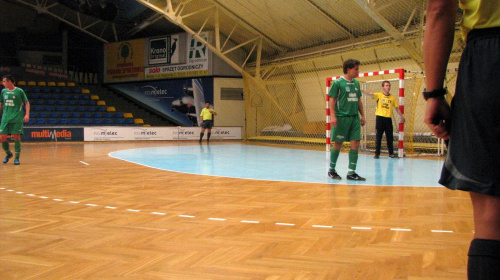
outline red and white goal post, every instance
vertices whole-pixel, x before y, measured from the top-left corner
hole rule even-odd
[[[358,78],[369,77],[385,75],[385,77],[379,77],[379,81],[375,82],[380,82],[383,80],[399,80],[399,98],[398,102],[400,111],[404,116],[405,80],[405,69],[395,69],[393,70],[389,70],[373,72],[360,73],[357,78],[360,82],[360,86],[367,81],[362,81]],[[331,147],[331,123],[329,103],[329,95],[328,95],[331,85],[334,81],[338,79],[343,76],[339,76],[335,77],[330,77],[326,79],[326,151],[329,152]],[[404,123],[399,121],[398,132],[398,157],[404,157]],[[365,103],[365,117],[367,120],[370,118],[366,117],[370,114],[374,115],[374,112],[367,112]],[[392,74],[393,78],[387,78],[387,74]],[[363,137],[366,145],[366,132]],[[375,79],[368,81],[373,83]]]

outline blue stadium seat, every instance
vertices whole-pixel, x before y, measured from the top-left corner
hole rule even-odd
[[[62,119],[58,119],[58,123],[62,125],[67,125],[68,123],[68,119],[64,119],[60,118]]]
[[[33,111],[42,111],[42,106],[34,106],[30,109]]]
[[[90,94],[81,94],[80,97],[81,99],[86,100],[90,100]]]
[[[56,103],[56,105],[62,106],[66,105],[64,100],[57,100]]]
[[[38,125],[45,125],[46,121],[45,119],[36,119],[36,120],[35,124]]]
[[[48,116],[49,115],[45,112],[41,112],[39,113],[38,114],[38,118],[47,118]]]
[[[124,123],[127,125],[133,125],[134,123],[134,119],[132,118],[126,118]]]
[[[82,112],[86,111],[86,107],[84,106],[79,106],[75,109],[77,110],[75,111]]]
[[[102,121],[99,119],[92,119],[92,124],[94,125],[98,125],[102,124]]]
[[[59,88],[54,88],[53,91],[55,93],[61,93],[61,89]]]
[[[122,125],[123,123],[123,119],[121,118],[115,118],[113,122],[114,122],[115,125]]]
[[[55,112],[51,112],[49,115],[50,118],[58,118],[59,117],[59,113]]]
[[[51,95],[49,94],[43,94],[39,97],[42,99],[50,99],[51,97]]]
[[[78,103],[78,105],[82,106],[86,106],[87,105],[87,101],[85,100],[79,100]]]
[[[63,91],[61,92],[66,93],[71,93],[71,89],[67,88],[65,88],[61,90]]]
[[[96,106],[97,105],[95,100],[87,100],[87,104],[90,106]]]
[[[47,124],[52,125],[57,124],[58,120],[57,122],[57,119],[53,118],[49,118],[51,119],[48,119]]]
[[[92,117],[95,118],[102,118],[102,113],[98,112],[94,113],[93,113]]]
[[[42,92],[45,93],[50,93],[51,91],[51,89],[49,88],[46,88],[42,89]]]
[[[75,111],[75,107],[71,106],[67,106],[66,109],[66,111],[71,112]]]
[[[74,90],[73,88],[73,93],[81,93],[81,89],[79,88],[75,88]]]
[[[114,118],[123,118],[124,117],[122,112],[118,112],[114,113]]]
[[[67,94],[63,94],[62,96],[61,94],[61,99],[65,99],[66,100],[70,99],[70,96]]]
[[[54,107],[52,106],[45,106],[43,110],[49,112],[54,111]]]
[[[72,94],[70,97],[70,99],[75,100],[79,100],[80,98],[80,94]]]
[[[57,94],[52,94],[52,99],[57,100],[61,98],[61,95]]]
[[[104,112],[103,115],[104,118],[113,118],[113,113],[109,112]]]
[[[32,87],[31,92],[36,93],[40,93],[41,92],[40,88],[33,88]]]
[[[65,111],[65,107],[63,106],[56,106],[55,109],[55,111],[60,112]]]
[[[31,119],[26,123],[24,124],[26,125],[33,125],[35,123],[33,119]]]
[[[102,124],[110,125],[113,124],[113,119],[109,118],[105,118],[104,120],[103,118]]]
[[[46,105],[55,105],[55,100],[51,99],[50,99],[46,101]]]
[[[106,106],[95,106],[91,107],[96,110],[94,111],[101,112],[106,112]]]
[[[71,114],[71,118],[80,118],[81,116],[81,114],[77,112],[72,112]]]
[[[32,100],[32,105],[44,105],[44,101],[42,100],[34,100],[33,102]]]
[[[32,118],[36,118],[36,113],[32,112],[31,111],[29,115],[30,119]]]
[[[35,93],[31,93],[29,94],[28,95],[28,99],[37,99],[41,96],[39,94]]]
[[[91,119],[86,118],[82,118],[84,119],[81,119],[81,124],[86,125],[90,125],[91,123]]]
[[[68,100],[66,103],[67,105],[72,106],[76,106],[77,102],[74,100]]]
[[[70,113],[66,112],[62,112],[60,115],[60,118],[70,118]]]
[[[73,125],[79,125],[80,123],[80,119],[75,118],[71,118],[73,119],[70,119],[70,124]]]
[[[81,114],[81,117],[84,118],[92,118],[92,114],[88,112],[85,112]]]

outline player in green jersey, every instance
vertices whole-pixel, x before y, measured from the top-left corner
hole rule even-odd
[[[365,181],[366,179],[355,173],[358,157],[358,152],[361,135],[361,128],[365,123],[364,111],[361,99],[361,94],[359,82],[354,78],[358,76],[360,62],[357,60],[349,59],[344,62],[343,67],[344,76],[334,82],[329,91],[329,103],[332,133],[331,138],[334,142],[333,149],[331,149],[330,162],[330,167],[328,172],[328,176],[333,179],[340,180],[341,178],[338,174],[335,169],[342,145],[344,141],[350,141],[349,162],[347,180]]]
[[[22,89],[14,86],[15,79],[10,75],[4,75],[2,81],[4,88],[1,93],[0,100],[0,110],[3,110],[2,119],[0,125],[0,140],[2,144],[2,147],[6,153],[6,156],[3,161],[4,165],[13,157],[13,153],[10,151],[9,144],[7,140],[7,135],[12,135],[15,142],[15,154],[14,165],[20,165],[19,159],[21,148],[21,134],[23,134],[23,122],[29,122],[29,117],[30,107],[29,102],[25,93]],[[23,104],[25,108],[25,112],[22,110]]]

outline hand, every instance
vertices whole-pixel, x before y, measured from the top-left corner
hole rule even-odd
[[[360,120],[361,122],[361,126],[364,126],[366,122],[365,119],[364,115],[363,117],[362,115]]]
[[[335,116],[331,116],[331,126],[336,128],[337,126],[337,120]]]
[[[404,123],[405,121],[405,119],[401,114],[400,119],[400,123]]]
[[[449,139],[449,133],[451,117],[450,111],[450,107],[444,97],[440,97],[438,98],[429,98],[427,101],[425,114],[424,121],[435,135],[436,137],[441,138],[445,140]]]
[[[24,117],[24,121],[25,123],[29,122],[29,115],[25,115]]]

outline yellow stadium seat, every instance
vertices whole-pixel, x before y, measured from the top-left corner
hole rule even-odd
[[[107,107],[107,112],[116,112],[116,108],[112,106],[108,106],[110,107]]]
[[[76,84],[72,82],[68,82],[67,85],[69,87],[75,87],[76,85]]]
[[[45,86],[48,84],[44,81],[40,81],[36,84],[39,86]]]
[[[82,89],[82,92],[80,93],[85,94],[90,94],[90,90],[88,89]]]
[[[145,127],[150,127],[150,125],[148,124],[145,124],[141,126]]]
[[[99,100],[99,96],[97,95],[91,95],[91,100]]]
[[[26,82],[24,81],[18,81],[17,84],[19,86],[26,86]]]
[[[97,101],[97,105],[100,106],[106,106],[106,102],[102,100],[98,100],[100,101]]]
[[[66,85],[66,83],[64,82],[57,82],[57,86],[65,87]]]
[[[134,119],[134,124],[144,124],[144,123],[143,119],[137,118],[138,119]]]
[[[52,87],[57,85],[56,84],[55,82],[48,82],[48,84],[47,85]]]
[[[36,86],[36,82],[34,81],[28,81],[28,84],[26,85],[31,86]]]
[[[133,114],[131,113],[124,113],[123,117],[124,115],[124,118],[133,118]]]

